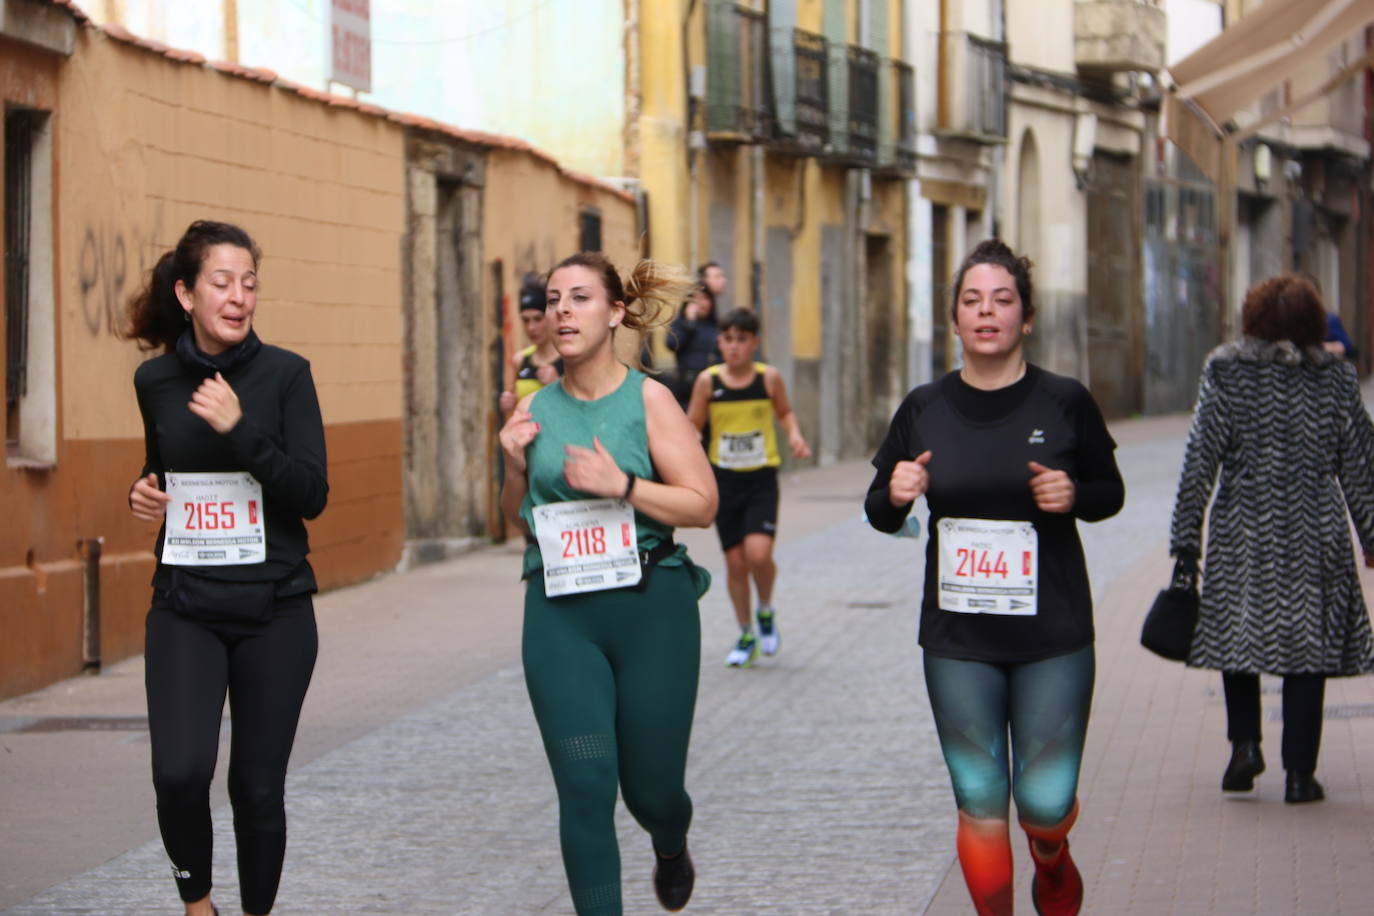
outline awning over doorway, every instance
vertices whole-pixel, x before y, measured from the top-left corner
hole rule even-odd
[[[1215,180],[1222,152],[1218,142],[1224,135],[1223,126],[1248,105],[1296,74],[1302,67],[1374,22],[1374,0],[1269,0],[1196,51],[1167,69],[1177,87],[1165,97],[1165,132],[1179,146]],[[1341,84],[1342,78],[1328,81],[1313,97],[1296,101],[1288,110],[1299,107]],[[1368,54],[1345,69],[1344,78],[1369,65],[1374,57]]]

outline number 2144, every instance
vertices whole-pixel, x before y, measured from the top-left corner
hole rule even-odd
[[[970,577],[991,578],[995,576],[1005,579],[1011,574],[1003,551],[998,551],[993,558],[991,551],[963,548],[959,548],[956,553],[959,562],[955,572],[956,577]],[[1022,564],[1022,575],[1031,575],[1031,553],[1023,551]]]

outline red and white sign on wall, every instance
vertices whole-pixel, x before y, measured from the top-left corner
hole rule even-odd
[[[370,0],[330,0],[331,5],[330,26],[330,58],[329,79],[363,92],[371,92]]]

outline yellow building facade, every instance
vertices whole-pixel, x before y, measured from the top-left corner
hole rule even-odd
[[[914,167],[914,75],[904,61],[902,4],[896,0],[798,0],[794,2],[627,2],[628,105],[627,167],[648,198],[648,236],[654,257],[695,266],[716,261],[730,283],[717,311],[742,306],[758,310],[763,326],[763,356],[783,373],[803,426],[821,462],[866,454],[908,386],[905,264],[908,260],[905,180]]]

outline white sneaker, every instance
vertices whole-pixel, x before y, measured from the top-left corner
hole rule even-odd
[[[759,651],[759,644],[752,632],[744,632],[740,636],[738,641],[727,656],[726,665],[733,667],[750,667],[757,656]]]
[[[758,646],[763,655],[770,656],[776,654],[780,646],[780,635],[775,620],[774,610],[769,606],[761,606],[757,611],[756,616],[759,629]]]

